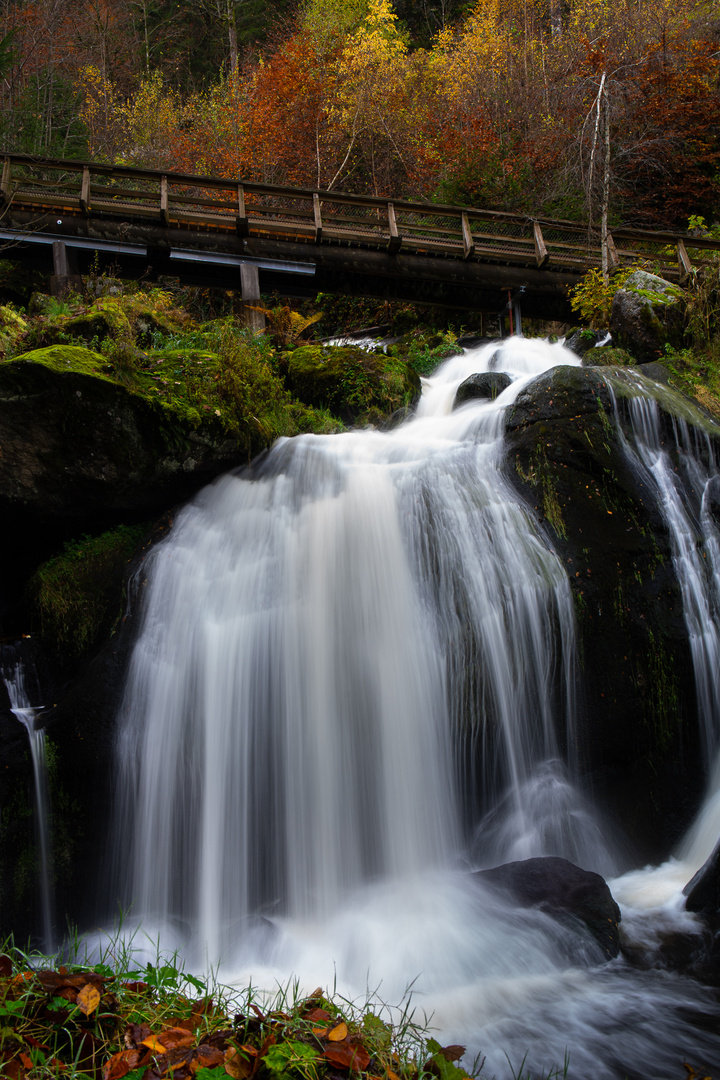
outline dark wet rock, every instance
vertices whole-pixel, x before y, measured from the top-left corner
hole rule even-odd
[[[708,859],[682,890],[686,898],[686,910],[698,914],[711,926],[715,928],[720,928],[720,844],[718,844]]]
[[[640,365],[641,374],[665,386],[669,385],[670,377],[670,371],[665,365],[659,362],[651,362]]]
[[[487,337],[471,333],[468,333],[460,336],[455,343],[459,349],[467,349],[479,347],[483,345],[489,344],[492,339]]]
[[[564,919],[569,916],[583,923],[602,948],[608,960],[619,954],[619,936],[620,910],[603,878],[598,874],[585,870],[562,858],[546,857],[513,862],[477,872],[475,876],[484,884],[506,892],[520,907],[536,907],[557,918]]]
[[[569,349],[577,355],[582,357],[590,350],[596,347],[598,343],[607,337],[606,331],[599,331],[592,329],[577,328],[570,332],[564,343],[565,347]]]
[[[217,422],[199,423],[136,392],[116,379],[97,373],[103,357],[78,346],[57,346],[34,351],[0,365],[0,515],[5,525],[0,545],[4,565],[13,564],[15,581],[21,583],[38,564],[59,549],[66,540],[104,531],[112,526],[150,521],[224,472],[248,461],[248,451]],[[0,614],[16,603],[10,582],[0,583]]]
[[[638,393],[636,373],[565,365],[551,370],[527,385],[506,416],[506,466],[508,477],[535,511],[568,573],[575,605],[581,694],[576,713],[576,727],[570,736],[580,775],[592,786],[594,799],[609,810],[622,833],[633,838],[640,858],[661,861],[689,824],[699,802],[703,764],[697,721],[693,666],[670,540],[654,486],[626,454],[624,441],[615,421],[616,408],[624,430],[629,431],[630,396]],[[673,408],[691,422],[705,423],[699,412],[665,388],[647,382],[662,397],[660,418],[665,449],[682,470],[675,442]],[[566,747],[567,731],[557,731],[560,744]]]
[[[610,323],[610,329],[614,343],[631,353],[640,362],[653,362],[663,355],[666,342],[678,346],[682,343],[682,316],[679,302],[683,291],[677,286],[655,275],[642,271],[635,271],[626,282],[624,287],[616,292],[613,300]]]
[[[505,372],[489,371],[472,375],[461,383],[456,393],[453,408],[457,408],[467,401],[478,399],[493,400],[511,384],[511,378]]]

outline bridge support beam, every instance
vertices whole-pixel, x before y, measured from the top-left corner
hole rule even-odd
[[[261,332],[265,327],[265,315],[260,311],[252,310],[260,305],[261,299],[258,266],[251,263],[240,263],[240,273],[242,304],[241,309],[245,327],[255,332]]]
[[[76,260],[73,252],[69,251],[64,241],[55,241],[52,246],[53,250],[53,274],[50,279],[50,291],[52,296],[63,297],[73,290],[82,291],[83,285],[82,276],[78,273]]]

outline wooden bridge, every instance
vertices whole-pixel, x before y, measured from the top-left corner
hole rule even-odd
[[[100,266],[114,266],[122,276],[169,275],[189,284],[242,289],[243,301],[255,302],[261,291],[300,296],[326,292],[411,301],[496,314],[521,292],[523,314],[546,319],[571,317],[566,290],[601,259],[599,238],[580,223],[541,217],[403,200],[394,200],[77,161],[41,159],[19,154],[4,156],[1,182],[0,242],[5,241],[6,257],[19,258],[52,270],[59,286],[99,259]],[[616,229],[608,239],[607,252],[611,267],[644,264],[668,279],[683,282],[701,262],[720,251],[720,242],[673,232]]]

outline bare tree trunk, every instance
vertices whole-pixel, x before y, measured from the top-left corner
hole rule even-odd
[[[601,249],[603,278],[607,282],[609,278],[608,216],[609,212],[610,188],[610,107],[609,98],[606,85],[604,96],[604,154],[601,204]]]
[[[227,0],[227,15],[230,58],[230,71],[233,76],[237,75],[239,64],[238,45],[234,3],[233,0]]]

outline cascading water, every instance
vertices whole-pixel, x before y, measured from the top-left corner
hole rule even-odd
[[[698,708],[708,780],[706,799],[697,819],[678,848],[677,856],[652,872],[632,872],[613,884],[615,896],[627,905],[630,920],[634,919],[651,946],[657,933],[658,913],[684,921],[682,888],[712,853],[720,837],[720,593],[720,536],[711,511],[720,483],[720,471],[711,439],[679,417],[673,419],[665,435],[658,403],[643,377],[625,373],[618,390],[630,384],[632,395],[626,402],[633,442],[626,444],[626,453],[654,487],[669,533],[693,662]],[[616,398],[615,409],[619,420],[620,406]]]
[[[487,1056],[486,1075],[509,1076],[508,1061],[537,1070],[561,1065],[568,1049],[575,1074],[588,1080],[630,1075],[672,1078],[683,1053],[709,1065],[720,1056],[720,1041],[702,1029],[718,1013],[711,995],[689,980],[632,971],[620,961],[600,968],[598,946],[538,911],[519,911],[502,904],[461,869],[469,843],[476,865],[553,853],[606,873],[611,861],[594,818],[572,785],[575,669],[573,607],[566,575],[545,533],[501,474],[503,411],[530,379],[557,363],[579,362],[561,347],[516,339],[450,360],[426,385],[416,416],[395,430],[281,440],[254,469],[221,479],[188,506],[146,564],[149,587],[120,722],[115,852],[125,900],[145,930],[183,948],[191,963],[220,960],[223,976],[268,987],[296,975],[305,986],[333,985],[352,998],[378,987],[384,1000],[399,1002],[408,986],[445,1036]],[[514,379],[496,401],[473,401],[452,413],[456,388],[468,375],[495,367]]]
[[[49,808],[45,738],[44,729],[36,727],[36,719],[40,709],[32,706],[26,686],[24,665],[13,648],[4,648],[0,657],[0,669],[3,681],[8,693],[11,711],[27,730],[33,770],[36,832],[38,849],[38,871],[43,933],[43,947],[48,954],[55,950],[52,920],[52,869],[49,833]]]

